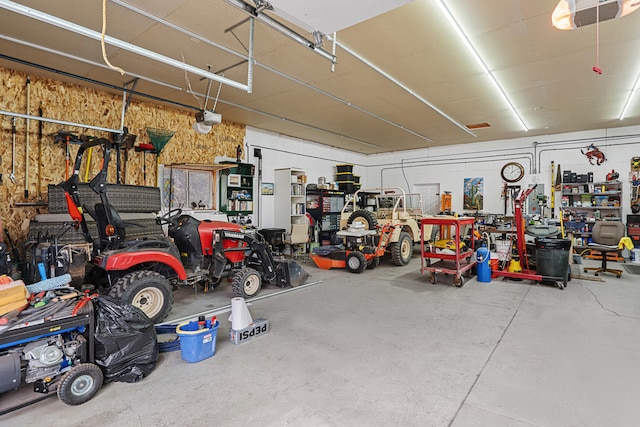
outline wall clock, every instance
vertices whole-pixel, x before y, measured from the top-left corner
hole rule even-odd
[[[508,162],[502,167],[501,172],[501,176],[503,180],[509,183],[514,183],[520,181],[524,176],[525,172],[524,168],[520,163],[516,162]]]

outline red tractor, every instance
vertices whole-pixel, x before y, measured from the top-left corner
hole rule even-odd
[[[130,303],[142,309],[152,321],[157,322],[166,317],[171,309],[173,301],[172,287],[201,285],[207,288],[215,288],[227,273],[232,279],[233,292],[238,296],[249,297],[256,295],[264,282],[282,287],[299,286],[310,276],[293,260],[275,259],[269,245],[259,233],[246,231],[236,224],[218,221],[201,221],[188,215],[183,215],[181,209],[175,209],[156,219],[157,223],[168,225],[168,238],[126,240],[126,227],[136,227],[135,223],[122,220],[117,211],[109,202],[106,189],[107,173],[112,142],[103,138],[85,142],[79,147],[74,166],[73,174],[61,185],[64,190],[69,212],[77,227],[81,228],[87,242],[93,245],[89,268],[84,281],[93,285],[102,292]],[[87,185],[100,196],[100,202],[91,207],[81,205],[78,188],[80,168],[85,150],[95,146],[102,146],[104,158],[101,170]],[[90,234],[85,218],[85,212],[96,221],[98,235],[95,239]],[[53,253],[51,259],[58,259]]]

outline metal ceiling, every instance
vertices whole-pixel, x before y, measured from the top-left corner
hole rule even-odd
[[[223,84],[216,110],[226,120],[366,154],[428,147],[640,124],[640,95],[633,102],[624,121],[618,119],[640,72],[640,13],[599,23],[599,65],[604,74],[591,71],[596,61],[596,25],[585,26],[571,31],[559,31],[551,26],[551,14],[558,0],[482,1],[444,0],[446,5],[516,109],[529,131],[525,131],[461,41],[433,0],[417,0],[337,32],[336,63],[333,70],[330,61],[256,20],[254,39],[254,67],[251,73],[246,60],[250,41],[248,15],[223,0],[164,0],[158,3],[141,0],[107,1],[107,35],[208,72],[225,70],[223,78],[243,83],[252,76],[252,93]],[[53,72],[57,70],[119,87],[139,76],[136,91],[196,109],[201,108],[202,96],[197,101],[189,91],[183,70],[107,44],[108,60],[128,72],[124,76],[104,66],[99,41],[5,9],[7,2],[22,5],[100,33],[102,22],[102,0],[59,0],[54,2],[1,0],[0,66],[80,84],[92,84]],[[189,72],[192,91],[205,94],[208,80]],[[262,11],[313,41],[313,35],[269,11]],[[461,125],[489,122],[490,128],[469,131]],[[326,38],[321,49],[331,52],[334,45]],[[216,93],[218,83],[214,81],[212,93]],[[48,68],[34,68],[34,63]]]

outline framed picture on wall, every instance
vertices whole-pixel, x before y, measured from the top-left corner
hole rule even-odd
[[[264,195],[274,195],[274,183],[269,183],[263,182],[261,185],[261,194]]]
[[[240,187],[241,185],[241,175],[237,174],[229,174],[228,177],[228,186],[231,187]]]
[[[463,210],[474,210],[478,211],[483,209],[483,199],[484,193],[483,178],[464,178],[464,197]]]

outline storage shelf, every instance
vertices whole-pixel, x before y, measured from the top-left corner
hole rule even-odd
[[[614,191],[596,192],[586,192],[582,191],[584,192],[562,192],[563,197],[564,196],[568,196],[587,195],[585,194],[597,196],[600,195],[615,196],[619,196],[622,194],[618,191]]]
[[[254,165],[248,163],[230,162],[224,162],[224,164],[231,166],[223,172],[220,177],[220,210],[230,216],[245,215],[249,215],[253,213],[253,201]],[[234,183],[230,182],[230,176],[237,179]],[[237,197],[242,194],[245,197]],[[232,185],[237,183],[241,185]]]
[[[573,241],[574,247],[579,247],[587,244],[591,238],[592,234],[591,230],[596,221],[620,221],[622,213],[622,183],[619,181],[603,181],[599,182],[575,183],[567,183],[563,184],[562,198],[562,205],[563,215],[568,215],[570,220],[576,217],[577,231],[570,231],[567,227],[567,232],[571,233],[574,237]],[[580,202],[592,203],[590,206],[571,206]],[[608,203],[618,203],[618,206],[612,206]],[[595,205],[596,202],[600,203],[604,202],[605,205]]]
[[[274,227],[284,229],[288,233],[293,233],[293,224],[297,225],[306,223],[306,196],[305,192],[306,182],[306,174],[303,170],[294,168],[280,168],[274,170],[274,181],[275,185],[274,198]]]
[[[570,210],[574,211],[586,209],[595,210],[599,209],[602,210],[618,210],[622,208],[618,206],[582,206],[580,207],[563,207],[563,210]]]
[[[610,181],[588,182],[581,182],[571,183],[563,182],[562,185],[565,186],[571,186],[590,185],[600,185],[598,186],[607,185],[611,185],[609,186],[617,185],[621,185],[621,181],[615,180]]]

